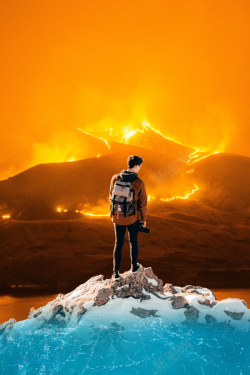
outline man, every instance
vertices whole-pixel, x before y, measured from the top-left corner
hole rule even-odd
[[[128,168],[127,170],[123,170],[119,173],[114,175],[111,179],[109,194],[109,200],[111,200],[112,196],[113,187],[119,176],[121,177],[121,181],[131,182],[134,193],[135,211],[133,215],[123,216],[125,215],[113,215],[112,210],[109,214],[114,225],[115,237],[115,243],[113,255],[113,273],[112,277],[116,279],[121,279],[119,273],[122,256],[122,251],[125,238],[126,228],[127,226],[128,228],[130,247],[130,252],[132,267],[132,272],[137,272],[141,265],[137,262],[139,251],[138,235],[140,222],[142,223],[142,226],[146,227],[147,211],[147,196],[144,182],[138,177],[138,173],[144,160],[136,155],[130,155],[127,160]]]

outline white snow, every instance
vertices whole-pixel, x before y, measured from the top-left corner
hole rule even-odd
[[[115,322],[124,326],[129,326],[134,323],[147,324],[157,320],[160,318],[152,317],[148,317],[144,319],[131,313],[132,307],[136,309],[141,308],[148,310],[157,310],[156,315],[159,315],[161,319],[164,323],[169,323],[174,322],[178,325],[187,318],[184,313],[186,310],[185,308],[176,310],[172,309],[171,301],[161,300],[150,293],[151,299],[149,300],[143,300],[142,302],[138,299],[131,297],[124,299],[121,298],[111,299],[105,305],[99,306],[93,306],[90,312],[84,314],[82,319],[79,324],[79,326],[87,326],[95,322],[98,324],[108,324]]]
[[[162,293],[166,296],[170,296],[168,297],[173,296],[173,294],[169,292],[166,292]]]
[[[86,327],[94,325],[108,325],[114,322],[131,328],[131,324],[140,325],[146,325],[156,323],[169,325],[173,323],[183,328],[182,322],[186,320],[186,308],[174,309],[172,305],[172,301],[167,299],[163,300],[148,292],[143,288],[143,293],[151,296],[149,300],[142,300],[131,297],[126,298],[110,297],[108,303],[101,306],[94,305],[94,300],[86,301],[83,306],[87,311],[82,316],[80,321],[76,318],[78,310],[76,309],[66,320],[68,327]],[[198,323],[206,324],[205,316],[210,315],[216,319],[218,323],[224,322],[229,324],[233,327],[242,329],[249,326],[250,314],[250,310],[239,300],[229,298],[221,301],[212,307],[198,303],[205,300],[202,296],[189,294],[184,296],[190,305],[195,307],[199,312]],[[43,309],[43,316],[33,319],[28,319],[15,323],[11,331],[17,335],[22,331],[38,329],[43,325],[44,319],[49,319],[52,313],[51,303],[48,303]],[[136,315],[131,313],[132,308],[136,309],[140,308],[148,310],[156,310],[155,314],[158,317],[149,316],[144,319]],[[244,313],[242,319],[237,320],[226,314],[224,310],[239,313]],[[167,294],[171,297],[171,292]]]
[[[73,299],[79,297],[81,295],[81,291],[75,291],[68,297],[66,298],[71,299]]]
[[[148,279],[149,283],[150,283],[155,286],[158,286],[158,284],[156,280],[155,279],[146,277]]]
[[[132,297],[122,298],[115,296],[109,296],[108,302],[100,306],[94,305],[95,287],[95,283],[91,282],[84,286],[80,286],[70,293],[63,295],[60,294],[56,299],[57,304],[55,304],[55,300],[42,307],[42,314],[35,318],[28,319],[15,323],[10,329],[13,333],[18,335],[21,331],[33,330],[42,327],[45,321],[49,321],[55,314],[54,306],[61,305],[65,308],[70,306],[73,310],[64,317],[59,313],[56,319],[64,320],[68,327],[84,327],[96,325],[108,325],[115,322],[124,326],[155,324],[169,324],[173,323],[183,328],[182,322],[186,321],[186,308],[175,309],[172,305],[172,299],[163,299],[163,296],[170,297],[176,295],[169,292],[161,293],[155,291],[155,295],[146,291],[143,286],[142,293],[151,297],[147,300]],[[183,297],[188,301],[189,305],[195,307],[199,312],[198,323],[206,324],[206,314],[214,317],[218,323],[227,323],[236,328],[249,327],[250,317],[250,311],[240,299],[228,298],[217,302],[214,306],[206,305],[202,303],[205,299],[215,300],[211,290],[204,288],[200,288],[196,290],[203,295],[198,295],[194,293],[187,294]],[[140,308],[148,310],[156,310],[155,316],[149,316],[144,319],[130,312],[133,308],[135,309]],[[233,319],[233,313],[243,313],[242,319]],[[156,280],[147,277],[148,281],[154,286],[158,285]],[[178,286],[172,286],[178,293],[182,293],[182,288]],[[87,310],[81,317],[79,322],[79,310],[82,314],[82,306]],[[116,289],[130,288],[128,283]],[[230,312],[232,316],[228,315],[225,311]],[[105,280],[97,280],[101,283]],[[89,301],[84,303],[88,298]]]
[[[90,310],[93,306],[94,305],[94,301],[89,301],[85,302],[83,306],[86,310]]]

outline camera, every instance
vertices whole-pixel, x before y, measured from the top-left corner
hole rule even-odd
[[[141,222],[139,222],[139,231],[142,232],[149,234],[150,228],[143,227]]]

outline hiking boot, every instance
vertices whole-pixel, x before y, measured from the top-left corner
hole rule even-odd
[[[140,268],[141,266],[138,262],[136,268],[133,266],[132,267],[132,272],[134,273],[138,271]]]
[[[122,277],[119,273],[119,271],[115,271],[115,273],[114,271],[111,278],[116,279],[114,280],[119,280],[124,279]]]

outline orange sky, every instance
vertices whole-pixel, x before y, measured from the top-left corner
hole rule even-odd
[[[237,153],[250,156],[249,142],[250,138],[249,76],[250,34],[249,19],[250,1],[197,1],[97,0],[74,0],[66,2],[50,0],[4,1],[0,3],[1,91],[1,142],[0,179],[7,178],[33,165],[44,162],[83,158],[85,153],[79,141],[81,134],[76,128],[81,128],[87,131],[110,127],[138,126],[144,119],[167,136],[176,140],[205,151],[217,150]]]

